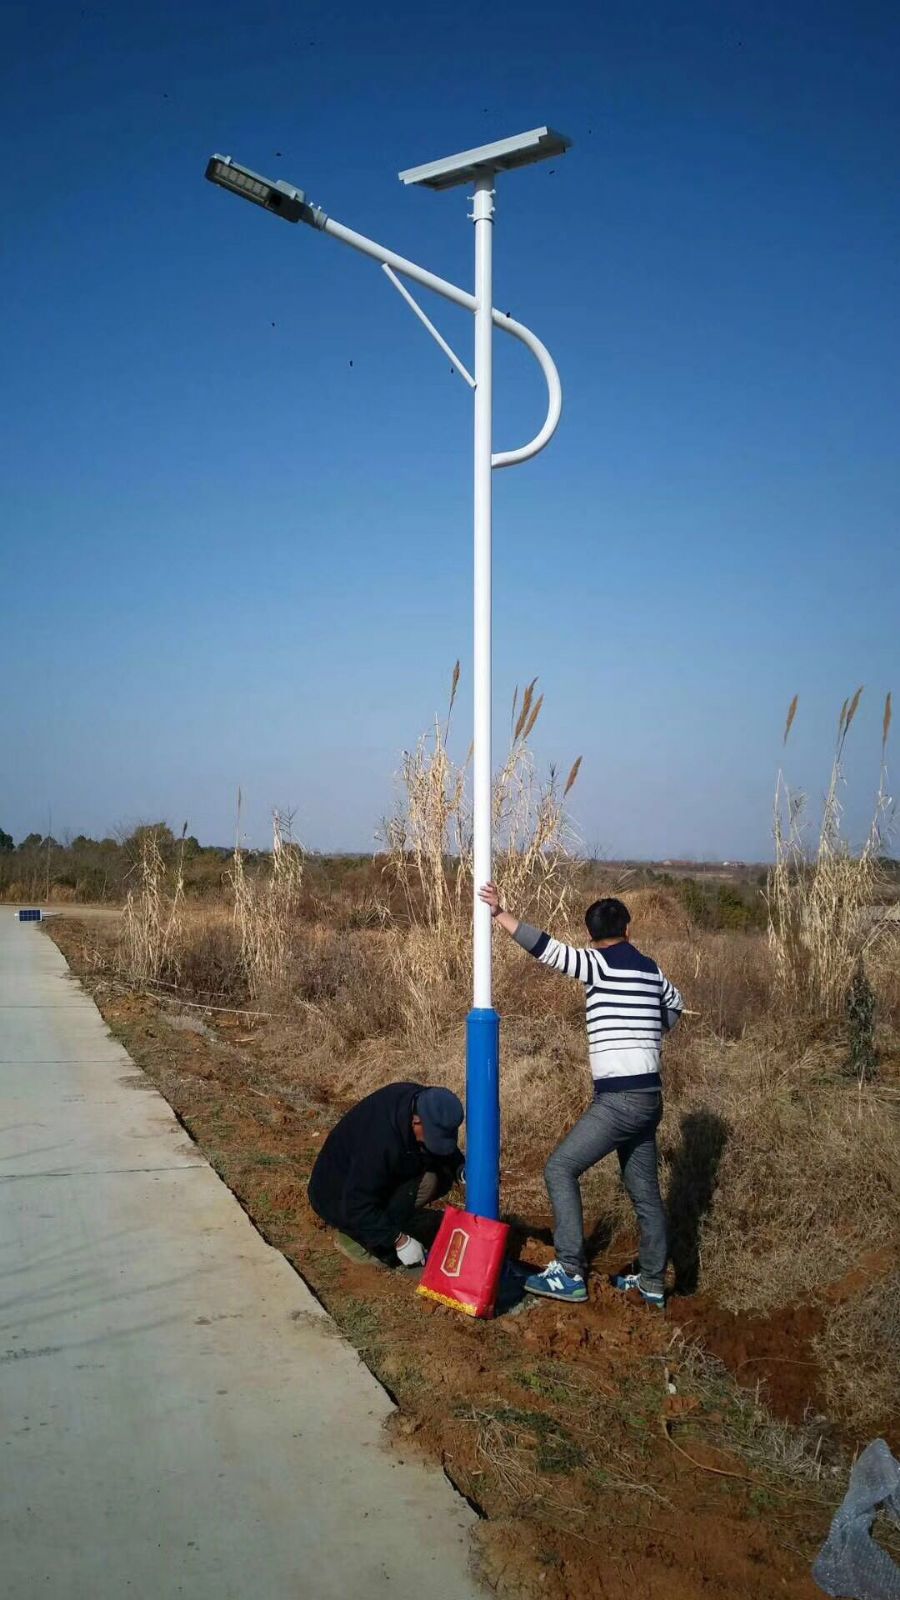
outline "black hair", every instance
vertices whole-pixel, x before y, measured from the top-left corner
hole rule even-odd
[[[585,922],[592,940],[620,939],[624,937],[631,919],[631,914],[623,902],[615,898],[602,898],[591,904],[585,915]]]

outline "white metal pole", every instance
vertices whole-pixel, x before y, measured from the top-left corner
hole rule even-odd
[[[473,861],[475,891],[492,877],[492,350],[493,311],[492,258],[494,200],[492,175],[477,178],[473,214],[475,231],[474,536],[474,602]],[[466,1204],[471,1213],[488,1218],[499,1218],[499,1018],[492,1005],[491,914],[475,893],[473,897],[473,1006],[467,1019],[466,1120]]]
[[[492,753],[492,341],[493,315],[492,254],[494,204],[493,177],[479,177],[474,198],[475,266],[474,521],[474,710],[473,813],[474,881],[476,890],[491,878],[492,848],[492,808],[491,785]],[[473,1007],[490,1008],[492,1004],[491,949],[491,919],[488,907],[474,895],[473,957]]]

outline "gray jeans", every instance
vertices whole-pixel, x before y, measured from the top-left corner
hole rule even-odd
[[[556,1257],[567,1271],[585,1275],[586,1265],[582,1204],[578,1178],[614,1150],[618,1153],[623,1182],[636,1212],[640,1228],[639,1262],[642,1287],[650,1291],[662,1290],[667,1257],[666,1219],[659,1188],[657,1165],[656,1130],[662,1117],[662,1096],[659,1091],[631,1090],[601,1093],[550,1156],[545,1169],[546,1182],[554,1212]]]

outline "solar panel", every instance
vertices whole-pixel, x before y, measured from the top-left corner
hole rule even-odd
[[[27,908],[18,910],[17,915],[17,919],[21,922],[41,922],[43,914],[40,908]]]
[[[507,170],[564,154],[572,143],[567,137],[546,126],[401,172],[398,176],[405,185],[418,184],[439,190],[474,181],[480,176]]]

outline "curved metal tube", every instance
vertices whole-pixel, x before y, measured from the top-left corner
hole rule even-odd
[[[548,350],[542,342],[530,329],[506,315],[493,309],[493,323],[517,338],[531,351],[541,368],[547,384],[548,394],[548,410],[543,426],[529,443],[516,449],[492,454],[492,465],[495,469],[514,465],[531,458],[542,450],[553,436],[560,421],[562,406],[561,382],[557,368]]]
[[[535,357],[544,375],[548,390],[548,410],[543,426],[530,442],[519,448],[492,454],[492,467],[499,468],[514,465],[529,459],[541,451],[552,437],[560,420],[562,404],[561,382],[555,363],[541,340],[529,328],[494,308],[492,315],[494,325],[523,343]],[[475,296],[402,256],[318,211],[315,225],[333,237],[456,304],[474,312],[477,304]]]

